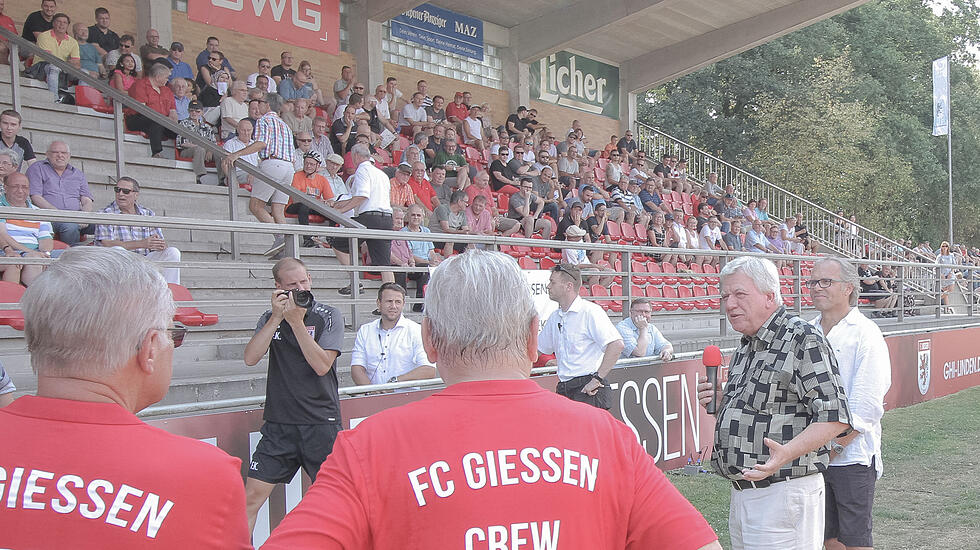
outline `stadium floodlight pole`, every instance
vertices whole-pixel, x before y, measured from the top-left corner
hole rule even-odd
[[[954,243],[953,238],[953,211],[952,158],[951,135],[951,96],[950,99],[950,108],[948,113],[949,121],[949,127],[947,133],[948,186],[948,232],[950,247]],[[947,80],[947,91],[950,86]],[[948,91],[947,96],[949,95]]]

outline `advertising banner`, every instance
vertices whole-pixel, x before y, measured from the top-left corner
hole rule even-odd
[[[530,98],[557,105],[576,109],[616,119],[619,119],[619,68],[576,53],[561,51],[529,64]]]
[[[932,136],[948,135],[949,130],[949,123],[950,119],[949,114],[949,66],[948,57],[943,57],[934,60],[932,65],[933,71],[933,86],[934,120]]]
[[[188,2],[188,19],[214,26],[335,55],[339,54],[339,0],[193,0]]]
[[[400,38],[439,50],[482,61],[484,58],[483,21],[429,4],[423,4],[390,20],[391,35]]]

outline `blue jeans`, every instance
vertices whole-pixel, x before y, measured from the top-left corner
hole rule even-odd
[[[93,235],[95,231],[95,224],[90,224],[85,229],[81,229],[79,224],[70,222],[52,222],[52,226],[59,239],[70,246],[76,245],[81,239],[81,235]]]

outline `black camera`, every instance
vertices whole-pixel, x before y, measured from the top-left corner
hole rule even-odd
[[[290,295],[294,303],[299,307],[308,309],[312,306],[314,299],[312,292],[307,290],[297,289],[292,289],[283,291]]]

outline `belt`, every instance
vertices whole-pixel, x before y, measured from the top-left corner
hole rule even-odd
[[[366,211],[356,215],[359,216],[367,215],[382,216],[388,216],[388,217],[392,216],[392,213],[388,212],[378,211]]]
[[[754,489],[759,489],[768,487],[773,484],[794,479],[799,479],[807,476],[799,476],[795,477],[771,477],[759,481],[739,480],[731,480],[732,485],[735,490]]]
[[[268,157],[260,160],[264,161],[262,162],[271,160],[275,161],[290,162],[292,162],[281,158],[273,157]]]

